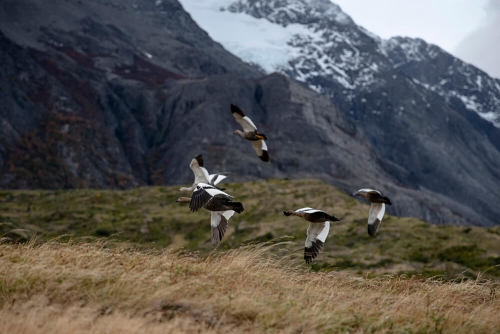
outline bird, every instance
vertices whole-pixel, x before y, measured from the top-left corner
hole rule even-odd
[[[267,146],[264,140],[267,140],[267,138],[264,134],[258,133],[257,128],[250,118],[244,114],[244,113],[237,105],[231,104],[230,106],[232,114],[235,119],[242,127],[244,131],[236,130],[233,133],[237,134],[243,138],[252,141],[252,146],[255,151],[261,160],[265,162],[269,162],[270,158]]]
[[[202,153],[191,160],[190,167],[194,174],[195,178],[194,182],[191,187],[181,187],[178,191],[187,191],[191,192],[195,190],[197,184],[202,183],[206,183],[212,185],[216,185],[228,176],[220,173],[214,174],[209,175],[208,171],[204,168],[203,163],[203,158]],[[222,190],[225,190],[225,188],[218,188]]]
[[[391,201],[388,197],[384,197],[379,191],[371,189],[365,188],[366,189],[361,189],[351,195],[352,196],[358,196],[363,197],[372,203],[369,211],[368,226],[368,233],[371,237],[375,235],[380,225],[385,212],[385,204],[392,205]]]
[[[289,216],[294,215],[302,218],[310,222],[310,224],[307,230],[307,235],[305,243],[304,257],[306,264],[310,264],[313,259],[317,257],[328,235],[331,221],[339,221],[339,219],[323,211],[314,209],[309,207],[305,207],[297,210],[291,210],[283,211],[285,216]]]
[[[232,202],[232,196],[209,184],[203,183],[199,183],[196,187],[191,198],[187,197],[181,197],[175,202],[184,203],[189,203],[190,210],[194,212],[201,208],[211,211],[211,234],[212,246],[216,246],[222,239],[228,227],[228,220],[232,217],[235,212],[239,214],[245,210],[241,202]]]

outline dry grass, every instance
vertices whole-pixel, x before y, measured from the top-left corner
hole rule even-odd
[[[218,249],[228,250],[247,242],[262,242],[289,235],[295,244],[284,248],[295,251],[292,256],[302,260],[307,222],[296,217],[285,217],[281,211],[309,206],[327,211],[342,220],[333,224],[322,251],[311,267],[316,270],[344,269],[361,276],[392,274],[418,274],[431,277],[438,275],[453,279],[460,274],[474,280],[481,271],[489,278],[500,278],[500,226],[490,228],[431,225],[414,218],[396,217],[386,214],[376,237],[369,237],[366,230],[369,205],[364,201],[358,201],[338,189],[318,180],[274,180],[240,183],[224,183],[226,190],[245,205],[245,212],[231,217],[228,230]],[[137,247],[162,249],[166,248],[194,250],[206,255],[212,251],[210,232],[210,216],[204,209],[192,214],[187,206],[174,202],[182,193],[178,191],[179,186],[164,187],[148,187],[119,191],[85,189],[65,191],[15,190],[0,190],[0,235],[10,236],[15,239],[20,236],[26,241],[36,234],[43,240],[50,240],[57,236],[62,240],[93,237],[98,238],[111,236],[119,242],[132,243]],[[27,212],[28,204],[32,210]]]
[[[482,281],[446,282],[436,279],[420,279],[402,276],[383,276],[375,278],[362,278],[334,270],[328,273],[306,271],[286,254],[279,254],[279,247],[266,245],[250,246],[201,257],[194,254],[181,254],[170,251],[148,251],[119,248],[107,249],[104,243],[83,243],[69,244],[52,242],[39,244],[33,242],[19,245],[6,244],[0,245],[1,308],[0,313],[1,333],[131,333],[142,332],[215,333],[262,332],[287,333],[393,333],[500,333],[500,301],[495,292],[498,288],[495,282]]]

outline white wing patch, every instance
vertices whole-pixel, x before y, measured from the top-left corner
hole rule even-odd
[[[325,221],[323,230],[318,234],[317,239],[318,239],[323,242],[325,242],[329,232],[330,227],[330,223],[329,221]]]
[[[221,212],[213,211],[211,213],[211,225],[212,227],[216,227],[220,224],[221,218]]]
[[[307,236],[305,244],[306,249],[307,248],[311,248],[313,241],[314,243],[317,239],[324,243],[325,242],[329,232],[330,226],[330,222],[328,221],[323,222],[325,223],[310,223],[310,224],[307,230]]]
[[[226,178],[227,178],[227,176],[220,174],[212,174],[208,176],[210,177],[209,178],[210,182],[212,185],[216,185]]]
[[[252,141],[252,147],[259,157],[262,156],[263,152],[263,150],[266,150],[267,152],[267,146],[264,141],[265,140],[259,140],[255,141]]]
[[[242,116],[237,113],[233,113],[233,115],[235,119],[242,127],[245,132],[253,132],[258,129],[257,128],[251,119],[247,116],[242,117]]]
[[[242,117],[242,123],[243,121],[246,125],[247,130],[244,125],[242,125],[244,130],[247,131],[254,131],[258,129],[251,119],[247,116],[244,117]]]
[[[229,211],[225,211],[222,215],[228,220],[234,215],[235,211],[231,210],[227,210]]]
[[[365,188],[364,188],[357,191],[359,192],[374,193],[378,193],[380,195],[382,194],[378,191],[373,189]]]
[[[220,196],[229,198],[233,198],[234,197],[218,189],[211,185],[204,183],[199,183],[195,191],[199,191],[203,189],[205,191],[211,196],[213,197]]]
[[[309,213],[322,212],[321,210],[317,210],[309,207],[304,207],[306,208],[302,208],[295,211],[298,212],[302,212]]]
[[[385,212],[385,204],[383,203],[372,203],[370,208],[369,215],[368,224],[372,225],[376,220],[377,219],[381,222]]]
[[[209,183],[209,176],[208,172],[204,167],[200,167],[196,161],[196,159],[192,160],[197,163],[195,163],[191,162],[190,167],[191,168],[194,174],[195,178],[194,184],[205,183]]]

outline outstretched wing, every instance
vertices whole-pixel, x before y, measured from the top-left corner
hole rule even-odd
[[[199,183],[209,183],[209,176],[208,172],[203,166],[203,160],[202,155],[200,155],[191,160],[190,167],[191,168],[194,174],[195,178],[194,184],[196,185]]]
[[[380,195],[382,194],[378,191],[373,189],[368,188],[364,188],[357,191],[360,193],[371,193]]]
[[[306,208],[302,208],[295,211],[298,212],[303,212],[310,213],[319,212],[322,210],[318,210],[308,207],[304,207]]]
[[[313,259],[317,257],[328,235],[330,227],[330,223],[328,220],[323,223],[310,223],[310,224],[307,230],[307,236],[305,244],[304,258],[307,264],[311,263]]]
[[[372,203],[370,208],[368,222],[368,233],[370,236],[374,236],[378,229],[379,225],[380,225],[385,212],[385,204],[383,203]]]
[[[233,104],[231,104],[231,110],[232,114],[235,119],[242,127],[245,132],[252,132],[257,130],[257,128],[250,118],[244,114],[242,110],[237,106]]]
[[[224,179],[228,177],[227,176],[222,174],[212,174],[210,175],[209,176],[209,180],[211,185],[216,185]]]
[[[268,151],[267,146],[264,140],[258,140],[256,141],[252,141],[252,146],[255,151],[261,160],[265,162],[269,162],[270,158]]]
[[[229,210],[224,212],[216,211],[212,211],[212,219],[210,220],[210,224],[212,227],[212,246],[217,245],[222,239],[226,233],[228,224],[228,220],[234,215],[234,210]]]
[[[221,241],[227,230],[228,225],[228,221],[234,213],[233,209],[225,212],[217,212],[211,211],[211,232],[212,246],[215,246]]]
[[[214,197],[222,197],[230,199],[233,197],[220,190],[216,187],[205,183],[199,183],[193,193],[189,206],[191,211],[196,211],[204,206]]]

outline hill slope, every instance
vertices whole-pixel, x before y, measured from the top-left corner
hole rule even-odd
[[[480,273],[486,272],[485,277],[500,278],[500,251],[498,247],[500,240],[500,227],[487,228],[473,227],[437,226],[410,218],[402,218],[386,215],[376,236],[372,238],[367,235],[367,221],[369,206],[347,195],[338,189],[316,180],[271,180],[239,184],[223,183],[227,191],[244,204],[245,211],[231,218],[228,231],[218,248],[227,249],[251,242],[269,241],[284,237],[294,243],[283,247],[291,252],[291,257],[299,260],[302,266],[307,267],[303,261],[303,249],[307,222],[296,217],[285,217],[282,211],[309,206],[324,210],[342,220],[333,224],[328,238],[320,255],[313,263],[313,269],[345,269],[361,275],[375,275],[401,273],[429,276],[440,275],[450,279],[459,276],[474,278]],[[129,241],[140,247],[164,248],[194,250],[207,254],[213,250],[210,243],[210,214],[204,210],[192,213],[187,206],[174,202],[178,197],[186,195],[178,191],[178,187],[153,187],[118,191],[83,190],[61,191],[0,191],[0,233],[6,233],[14,238],[24,235],[25,242],[37,232],[44,241],[56,237],[65,240],[69,238],[106,237],[119,243]]]
[[[179,333],[203,332],[208,333],[272,332],[287,333],[366,332],[374,333],[407,332],[497,333],[499,326],[500,300],[495,292],[498,287],[492,283],[475,281],[446,283],[436,280],[421,280],[407,277],[357,278],[340,272],[322,273],[307,272],[297,269],[292,261],[278,256],[268,258],[264,254],[270,252],[265,247],[244,248],[202,258],[192,255],[180,255],[170,252],[148,252],[120,249],[107,249],[101,244],[68,244],[49,243],[40,245],[0,245],[0,270],[2,281],[0,298],[2,326],[3,333],[81,333],[91,331],[95,333],[134,333],[138,332],[161,333],[172,331]]]

